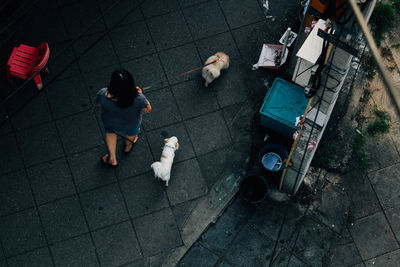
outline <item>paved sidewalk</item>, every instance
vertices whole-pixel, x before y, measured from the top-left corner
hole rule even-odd
[[[6,62],[13,47],[21,43],[35,46],[44,41],[50,44],[51,55],[49,63],[50,74],[44,78],[45,89],[29,101],[38,91],[31,82],[6,103],[6,107],[13,116],[3,124],[0,130],[0,266],[155,266],[159,264],[174,265],[208,225],[225,207],[237,190],[237,181],[245,173],[251,144],[250,123],[255,111],[254,107],[265,94],[265,82],[272,82],[277,73],[264,70],[252,71],[250,66],[257,62],[262,43],[276,43],[288,26],[296,28],[298,7],[293,1],[281,1],[270,5],[269,18],[265,17],[261,3],[256,0],[141,1],[137,0],[105,1],[87,0],[41,0],[9,29],[2,33],[0,52],[1,62]],[[130,155],[122,155],[123,140],[118,143],[119,168],[112,169],[102,166],[99,161],[105,150],[104,135],[95,104],[96,91],[107,85],[112,71],[120,66],[132,72],[139,86],[154,86],[144,93],[152,103],[153,111],[150,115],[144,115],[143,128],[138,144]],[[176,135],[180,143],[168,188],[154,178],[149,165],[160,157],[164,137]],[[208,57],[218,51],[224,51],[231,56],[231,67],[208,88],[204,88],[199,71],[182,77],[176,75],[201,65]],[[1,97],[13,92],[20,82],[12,89],[1,75]],[[1,64],[1,73],[5,73],[5,64]]]

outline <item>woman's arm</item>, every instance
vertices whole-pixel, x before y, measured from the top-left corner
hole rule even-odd
[[[148,103],[146,108],[143,108],[143,111],[148,114],[151,112],[152,108],[150,102],[147,100]],[[139,87],[137,85],[136,88],[138,91],[138,92],[143,94],[143,90]]]

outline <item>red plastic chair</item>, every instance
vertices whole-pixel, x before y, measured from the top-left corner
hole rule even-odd
[[[47,42],[45,42],[36,47],[32,47],[22,44],[18,47],[14,47],[14,48],[10,57],[7,64],[7,77],[8,81],[12,84],[11,77],[16,77],[22,79],[27,80],[31,78],[35,75],[34,80],[39,90],[43,88],[43,84],[39,72],[44,68],[48,73],[48,69],[45,66],[49,58],[50,52],[49,47]]]

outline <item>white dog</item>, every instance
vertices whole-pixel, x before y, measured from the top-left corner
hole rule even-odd
[[[216,54],[208,58],[205,63],[206,66],[202,68],[202,76],[205,80],[205,82],[204,86],[207,87],[212,81],[220,76],[221,70],[221,69],[225,69],[229,68],[229,56],[223,52],[217,52]]]
[[[168,183],[170,179],[171,169],[173,162],[173,160],[175,155],[175,151],[179,149],[179,145],[177,137],[173,136],[164,140],[166,142],[165,143],[160,160],[151,164],[151,168],[153,169],[155,177],[160,179],[166,182],[165,186],[168,186]]]

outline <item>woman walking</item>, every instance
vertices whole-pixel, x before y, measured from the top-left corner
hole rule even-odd
[[[138,139],[142,118],[141,112],[142,110],[146,113],[150,113],[152,109],[150,103],[143,94],[142,89],[136,86],[133,76],[128,71],[123,69],[120,69],[113,72],[109,86],[98,91],[97,96],[97,103],[102,109],[101,117],[106,135],[106,142],[109,153],[102,156],[101,161],[105,164],[115,167],[118,165],[116,157],[117,133],[121,133],[125,135],[128,140],[125,141],[125,145],[124,152],[129,153]]]

